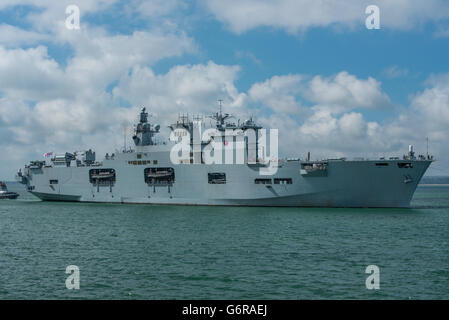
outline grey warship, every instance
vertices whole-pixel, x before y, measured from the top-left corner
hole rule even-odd
[[[230,122],[230,115],[219,112],[212,115],[214,131],[205,138],[196,139],[204,128],[204,121],[199,117],[191,119],[183,114],[177,122],[169,126],[170,130],[176,141],[157,141],[156,137],[161,127],[148,121],[148,112],[143,108],[134,131],[134,149],[122,150],[97,161],[93,150],[56,155],[49,161],[32,161],[19,171],[16,177],[18,181],[26,185],[29,192],[45,201],[60,201],[189,205],[324,207],[408,207],[420,180],[434,159],[428,155],[415,156],[413,146],[409,146],[409,153],[400,157],[349,160],[345,158],[310,161],[310,155],[305,158],[269,159],[265,157],[266,150],[261,150],[259,141],[262,128],[250,119],[237,124]],[[241,154],[240,160],[229,163],[225,161],[207,162],[206,155],[211,145],[220,146],[230,152],[232,159],[237,159],[237,153]],[[179,139],[183,139],[188,152],[179,152]],[[269,166],[276,168],[270,175],[260,173]],[[255,133],[255,140],[247,138],[250,131]],[[174,148],[178,157],[178,162],[173,161]]]

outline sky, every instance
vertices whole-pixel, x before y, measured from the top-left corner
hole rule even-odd
[[[252,116],[262,126],[279,130],[280,156],[304,158],[309,150],[313,159],[352,157],[376,158],[404,155],[411,143],[418,154],[426,154],[428,136],[429,152],[437,159],[426,175],[449,175],[449,0],[348,0],[344,1],[278,0],[96,0],[0,0],[0,180],[12,180],[17,170],[31,160],[42,160],[45,152],[61,153],[95,149],[98,157],[123,147],[124,131],[129,133],[141,107],[149,109],[152,121],[165,128],[181,113],[208,115],[218,110],[217,99],[223,99],[223,110],[243,120]],[[379,28],[366,28],[372,22],[373,11],[365,11],[370,4],[379,7]],[[79,8],[79,28],[74,28],[77,20],[69,5]],[[127,134],[127,145],[132,144],[131,134]]]

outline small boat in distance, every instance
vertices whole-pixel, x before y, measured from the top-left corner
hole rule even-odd
[[[0,182],[0,199],[16,199],[19,195],[18,193],[14,192],[9,192],[7,189],[6,183],[1,181]]]

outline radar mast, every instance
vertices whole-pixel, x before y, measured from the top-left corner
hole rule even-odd
[[[148,122],[148,114],[145,107],[143,107],[140,114],[140,120],[136,127],[135,133],[133,137],[132,137],[134,142],[136,146],[143,146],[154,145],[155,143],[153,140],[154,134],[159,133],[160,125],[153,125]]]
[[[217,100],[219,103],[219,112],[217,112],[207,117],[216,121],[216,125],[218,129],[223,129],[225,126],[225,120],[229,119],[229,118],[233,117],[233,116],[227,113],[223,114],[222,111],[222,104],[223,100],[221,99]]]

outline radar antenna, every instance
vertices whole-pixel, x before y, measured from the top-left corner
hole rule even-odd
[[[219,105],[219,111],[221,115],[222,113],[222,104],[223,100],[221,99],[216,100],[218,101]]]
[[[207,116],[210,118],[216,120],[216,124],[218,128],[223,128],[225,125],[225,120],[229,118],[233,117],[233,116],[227,113],[223,114],[222,111],[222,104],[223,100],[221,99],[216,100],[219,102],[219,112],[217,112],[214,114],[210,116]]]

